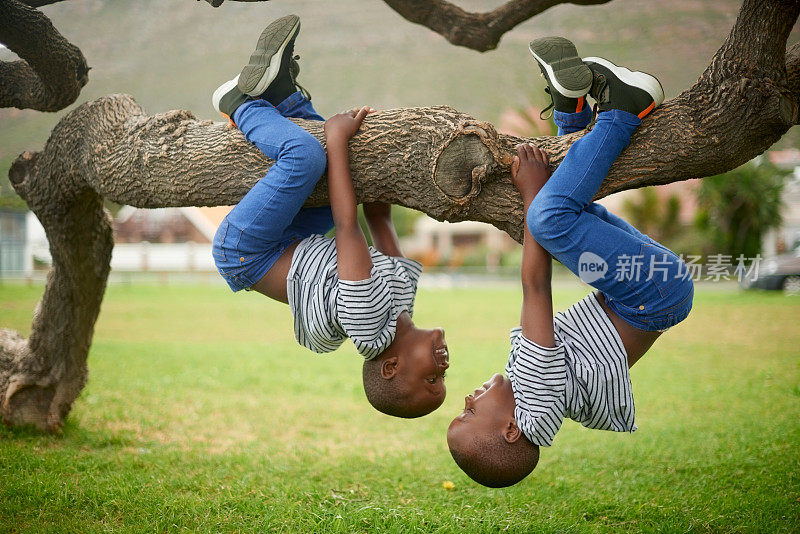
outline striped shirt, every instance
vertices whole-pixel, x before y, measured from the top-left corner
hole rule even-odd
[[[422,268],[418,262],[402,257],[389,257],[370,247],[370,253],[373,265],[370,278],[358,281],[339,280],[337,269],[337,253],[334,239],[314,234],[299,243],[294,253],[287,281],[287,289],[289,305],[294,318],[295,337],[300,344],[317,353],[334,352],[349,336],[360,354],[369,361],[380,354],[393,342],[396,331],[396,320],[404,310],[413,315],[413,308],[418,281]]]
[[[524,435],[536,446],[550,446],[565,417],[572,419],[589,428],[625,432],[635,432],[635,411],[626,352],[617,331],[593,293],[559,314],[554,318],[555,348],[545,348],[524,337],[519,327],[511,330],[511,350],[506,372],[511,382],[516,403],[515,418]]]

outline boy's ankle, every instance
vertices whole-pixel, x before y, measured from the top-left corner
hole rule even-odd
[[[586,106],[585,97],[573,98],[565,97],[554,92],[552,95],[554,108],[556,111],[564,113],[580,113]]]

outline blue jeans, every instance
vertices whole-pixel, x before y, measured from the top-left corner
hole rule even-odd
[[[686,265],[676,254],[639,231],[592,200],[615,160],[629,142],[632,134],[642,121],[634,115],[618,109],[600,113],[593,129],[572,145],[564,159],[531,204],[525,221],[534,238],[552,255],[580,278],[602,292],[610,308],[631,325],[642,330],[664,330],[684,320],[692,308],[693,284]],[[560,135],[584,129],[592,116],[588,108],[580,113],[553,113]]]
[[[324,120],[298,91],[276,106],[262,99],[248,100],[236,110],[232,119],[248,140],[275,162],[264,177],[260,179],[226,217],[218,229],[213,244],[213,256],[218,270],[233,291],[248,289],[265,275],[289,245],[313,234],[324,234],[333,228],[333,219],[330,207],[303,208],[304,203],[325,171],[327,161],[325,150],[313,136],[287,118]]]

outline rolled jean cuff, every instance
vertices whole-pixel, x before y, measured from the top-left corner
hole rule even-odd
[[[616,109],[598,113],[597,118],[597,122],[616,121],[625,124],[635,126],[639,126],[642,122],[640,118],[632,113]]]
[[[561,129],[567,129],[575,131],[585,128],[591,120],[592,114],[591,107],[586,106],[582,111],[575,113],[562,112],[554,109],[554,123]]]
[[[304,95],[300,91],[296,91],[274,107],[284,116],[290,116],[292,111],[296,108],[308,102]]]

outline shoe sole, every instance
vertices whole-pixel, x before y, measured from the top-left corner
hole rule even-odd
[[[215,110],[226,118],[231,119],[227,114],[223,113],[220,109],[220,103],[223,97],[234,88],[237,86],[240,76],[238,75],[234,78],[224,83],[213,92],[212,97],[212,105]]]
[[[549,37],[535,40],[529,44],[529,50],[539,65],[545,69],[548,80],[559,94],[569,98],[579,98],[585,96],[591,88],[593,77],[591,70],[583,63],[573,43],[562,37]]]
[[[665,101],[663,88],[659,80],[654,76],[645,72],[639,71],[632,71],[624,67],[619,66],[604,58],[596,57],[587,57],[582,59],[586,63],[596,63],[608,69],[624,83],[631,86],[636,87],[647,92],[653,98],[653,104],[637,116],[642,118]]]
[[[292,38],[296,36],[300,28],[300,18],[294,15],[289,15],[273,22],[263,31],[247,66],[241,71],[238,84],[239,90],[248,95],[255,97],[262,94],[276,77],[280,68],[281,60],[284,50]]]

